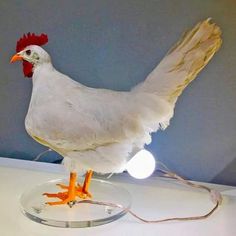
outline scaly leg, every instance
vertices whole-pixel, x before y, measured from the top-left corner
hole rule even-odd
[[[87,171],[84,182],[82,189],[83,192],[87,194],[89,194],[87,195],[91,198],[92,197],[90,193],[88,191],[91,181],[92,175],[93,175],[93,171],[92,170],[88,170],[90,171]]]
[[[47,204],[52,205],[58,205],[67,204],[71,207],[75,204],[77,197],[84,199],[92,197],[88,190],[93,172],[91,170],[86,173],[86,174],[83,186],[80,186],[80,185],[76,183],[77,175],[75,172],[71,172],[70,175],[70,177],[69,186],[67,186],[62,184],[58,184],[56,185],[63,189],[64,189],[68,190],[64,192],[52,193],[46,193],[42,194],[44,195],[51,198],[57,198],[61,199],[61,201],[51,202],[47,202]]]

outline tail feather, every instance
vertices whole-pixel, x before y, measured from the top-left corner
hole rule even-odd
[[[215,24],[210,22],[210,18],[204,21],[199,23],[191,30],[185,34],[183,36],[177,44],[171,49],[160,63],[148,76],[144,82],[134,87],[133,91],[147,92],[156,94],[174,105],[178,98],[189,83],[194,80],[199,72],[200,72],[213,56],[216,51],[220,48],[222,41],[220,28]]]

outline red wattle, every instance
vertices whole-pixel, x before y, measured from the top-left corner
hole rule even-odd
[[[23,60],[23,72],[25,76],[26,77],[27,77],[31,78],[33,75],[33,66],[30,62]]]

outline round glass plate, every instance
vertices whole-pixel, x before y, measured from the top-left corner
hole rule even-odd
[[[131,196],[127,190],[115,184],[105,181],[96,179],[92,179],[89,191],[93,195],[92,200],[95,201],[105,202],[122,205],[125,209],[114,207],[85,203],[77,203],[71,208],[67,205],[50,206],[44,203],[50,201],[58,201],[58,198],[49,198],[42,195],[44,192],[55,193],[62,191],[56,184],[68,184],[68,181],[61,179],[53,180],[37,186],[23,193],[20,199],[21,210],[26,216],[32,220],[42,224],[58,227],[77,228],[97,226],[111,222],[118,219],[127,213],[126,209],[129,209],[131,205]]]

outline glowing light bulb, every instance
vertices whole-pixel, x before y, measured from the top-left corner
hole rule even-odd
[[[144,149],[140,151],[127,163],[126,169],[131,176],[137,179],[143,179],[148,177],[154,172],[155,168],[155,159],[152,154],[148,151]]]

